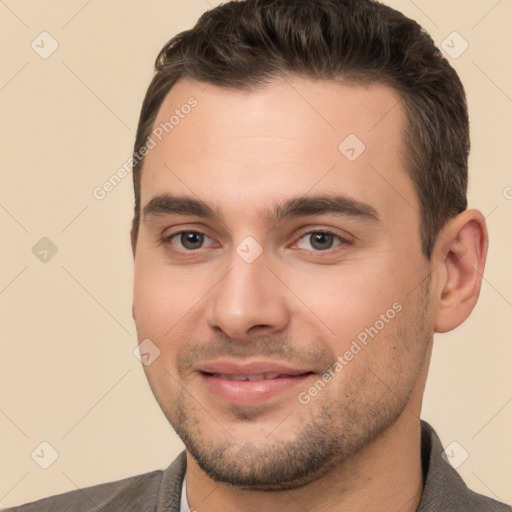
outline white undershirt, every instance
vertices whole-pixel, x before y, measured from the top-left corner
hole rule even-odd
[[[186,473],[185,476],[183,480],[181,498],[180,508],[180,512],[190,512],[191,510],[189,506],[187,498],[186,485]]]

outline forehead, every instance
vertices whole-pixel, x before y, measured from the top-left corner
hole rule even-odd
[[[414,207],[416,201],[412,183],[404,167],[403,131],[405,126],[405,115],[398,95],[392,88],[378,83],[366,86],[289,78],[278,80],[264,87],[251,91],[230,90],[188,80],[179,81],[171,90],[162,104],[153,127],[153,138],[156,144],[145,159],[141,185],[141,203],[143,207],[153,196],[168,192],[202,198],[226,208],[236,204],[239,209],[256,211],[262,202],[273,202],[278,197],[337,192],[393,210]]]

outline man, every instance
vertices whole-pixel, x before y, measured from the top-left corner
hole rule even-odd
[[[510,507],[470,491],[443,458],[441,444],[431,426],[419,421],[434,332],[449,332],[467,319],[477,301],[487,249],[487,234],[482,213],[467,209],[468,118],[464,92],[458,76],[418,25],[396,11],[371,0],[250,0],[228,3],[205,14],[194,28],[171,39],[157,58],[156,72],[143,104],[134,151],[135,214],[132,232],[135,272],[133,313],[140,342],[157,348],[161,355],[144,369],[160,407],[187,447],[168,469],[57,496],[10,510],[123,511],[373,511],[506,511]]]

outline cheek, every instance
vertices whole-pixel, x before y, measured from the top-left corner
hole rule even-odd
[[[206,294],[208,282],[200,272],[184,267],[171,267],[159,261],[142,256],[135,262],[134,287],[134,316],[142,336],[159,339],[168,338],[173,330],[178,330],[179,325],[186,322],[194,313],[195,307]]]
[[[396,312],[393,305],[404,300],[404,286],[396,272],[396,265],[388,265],[377,259],[370,264],[366,261],[354,261],[349,264],[335,267],[333,266],[305,271],[288,271],[287,282],[293,283],[293,290],[300,299],[315,315],[317,319],[340,345],[340,351],[354,337],[377,322],[382,323],[381,315],[394,318]]]

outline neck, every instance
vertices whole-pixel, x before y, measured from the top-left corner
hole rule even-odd
[[[245,490],[211,480],[197,465],[190,455],[187,456],[187,493],[190,506],[199,512],[206,510],[210,512],[227,512],[243,510],[250,512],[265,510],[271,512],[296,512],[299,508],[313,512],[335,512],[346,511],[357,512],[399,510],[403,512],[416,512],[422,494],[423,480],[421,461],[421,435],[419,419],[412,408],[407,407],[397,421],[355,456],[336,465],[326,474],[317,480],[295,490],[269,492]]]

